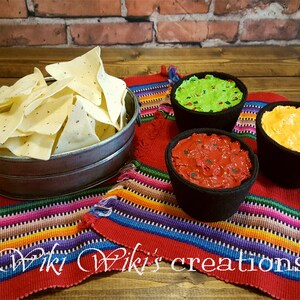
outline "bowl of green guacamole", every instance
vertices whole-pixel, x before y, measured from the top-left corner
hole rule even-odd
[[[180,131],[189,129],[202,127],[209,128],[215,128],[228,131],[232,131],[248,95],[247,88],[243,82],[233,75],[217,72],[202,72],[188,75],[182,78],[173,85],[171,92],[171,103],[173,107],[177,125]]]

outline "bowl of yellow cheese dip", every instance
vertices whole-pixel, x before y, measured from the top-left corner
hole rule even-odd
[[[265,175],[275,183],[288,188],[300,188],[300,106],[300,102],[288,101],[284,101],[282,102],[278,102],[270,103],[261,109],[257,116],[256,121],[257,148],[261,169]]]
[[[177,125],[180,131],[199,127],[214,128],[231,131],[235,124],[248,95],[246,86],[241,80],[229,74],[217,72],[202,72],[188,75],[182,78],[173,85],[171,92],[171,103],[173,107]]]

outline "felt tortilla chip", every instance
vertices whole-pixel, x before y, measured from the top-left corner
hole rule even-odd
[[[66,118],[72,110],[73,94],[67,94],[69,95],[62,96],[56,99],[55,97],[50,98],[37,108],[24,118],[18,129],[23,132],[34,132],[46,135],[56,134],[62,126]]]
[[[10,109],[12,105],[15,100],[13,97],[11,100],[10,98],[7,102],[3,103],[0,103],[0,113],[4,112],[8,112]]]
[[[22,137],[13,137],[8,139],[1,147],[9,149],[11,152],[17,156],[25,156],[38,159],[45,160],[49,159],[52,151],[52,147],[55,141],[56,135],[42,135],[37,133],[31,134],[33,135]]]
[[[12,133],[10,137],[10,138],[17,137],[23,137],[31,135],[31,133],[25,132],[19,131],[21,130],[16,129],[15,132]]]
[[[43,86],[41,89],[45,91],[43,95],[42,97],[35,99],[30,95],[29,96],[25,95],[15,98],[13,104],[8,112],[4,112],[0,114],[0,126],[1,130],[0,139],[0,143],[5,143],[6,141],[12,134],[21,124],[23,122],[25,111],[31,112],[50,96],[61,90],[69,81],[69,79],[54,85],[54,87],[48,88],[45,90]],[[40,91],[37,93],[40,94]]]
[[[10,89],[10,87],[6,86],[1,86],[0,89],[0,107],[4,107],[5,106],[7,102],[11,102],[11,98],[7,99],[7,94],[9,93]]]
[[[46,66],[46,71],[53,77],[57,80],[60,80],[68,77],[72,77],[73,79],[68,85],[70,88],[83,97],[90,100],[92,102],[97,105],[101,105],[101,88],[97,81],[97,73],[99,69],[100,65],[99,56],[100,58],[100,47],[96,47],[91,50],[85,54],[70,61],[57,63]]]
[[[8,101],[13,98],[14,98],[22,96],[30,95],[34,88],[38,86],[41,86],[46,85],[44,78],[40,70],[36,68],[34,68],[34,72],[33,73],[23,77],[16,82],[16,83],[9,87],[2,87],[0,90],[0,104],[6,103]]]
[[[127,93],[127,88],[124,92],[124,93],[121,99],[121,110],[119,120],[119,124],[120,128],[122,128],[127,124],[127,120],[126,115],[127,117],[126,105],[125,100]]]
[[[107,124],[96,121],[95,124],[95,131],[97,135],[101,141],[106,139],[115,134],[116,132],[116,128],[112,125]]]
[[[25,108],[24,111],[24,115],[28,115],[40,105],[47,99],[57,93],[61,91],[71,82],[72,78],[65,78],[65,79],[57,81],[46,87],[38,97],[36,98],[29,97],[23,104]]]
[[[91,125],[90,121],[82,103],[79,98],[77,99],[72,111],[63,129],[55,149],[54,153],[56,154],[66,152],[83,148],[94,144],[100,141]]]
[[[83,107],[87,114],[93,118],[97,121],[108,124],[113,125],[114,125],[111,121],[106,110],[94,104],[88,100],[78,95],[77,94],[76,98],[78,101],[79,99],[83,106]]]
[[[126,83],[122,80],[118,78],[114,77],[110,75],[105,72],[103,62],[99,56],[100,63],[100,67],[97,75],[97,79],[103,91],[105,98],[108,114],[112,122],[112,123],[116,124],[122,110],[122,105],[121,100],[123,97],[126,90]]]
[[[33,73],[24,77],[20,79],[13,85],[9,87],[7,86],[2,86],[0,89],[0,110],[1,112],[9,110],[12,104],[16,101],[21,98],[23,99],[27,99],[26,96],[31,98],[40,95],[36,92],[43,90],[47,85],[44,79],[42,74],[39,69],[35,68]]]
[[[109,138],[115,134],[116,132],[116,130],[114,126],[108,125],[104,128],[104,129],[101,135],[99,136],[100,140],[104,140]]]
[[[7,139],[11,136],[13,132],[15,132],[19,125],[22,123],[24,116],[22,108],[23,99],[19,98],[18,100],[14,102],[10,110],[11,111],[5,112],[0,114],[0,132],[1,130],[0,139],[0,144],[1,144],[5,143]]]

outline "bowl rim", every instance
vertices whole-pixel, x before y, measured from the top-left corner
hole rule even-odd
[[[286,106],[295,106],[300,108],[300,102],[294,101],[277,101],[275,102],[270,102],[260,109],[256,117],[256,131],[259,130],[263,137],[265,139],[274,146],[283,151],[294,156],[298,156],[300,159],[300,152],[293,150],[290,149],[283,146],[270,137],[265,131],[262,126],[262,122],[261,121],[264,113],[268,111],[272,111],[276,106],[281,106],[279,105]]]
[[[231,193],[236,192],[240,190],[249,185],[252,186],[256,180],[259,170],[259,163],[258,158],[251,147],[234,133],[225,131],[220,129],[210,128],[194,128],[181,132],[171,139],[166,148],[165,155],[166,164],[171,170],[174,176],[181,181],[186,185],[191,188],[195,189],[199,191],[211,193]],[[252,164],[251,172],[251,176],[245,180],[239,185],[234,187],[228,188],[212,188],[200,186],[186,179],[177,172],[173,165],[171,157],[171,153],[172,149],[176,146],[179,141],[192,135],[194,133],[205,133],[210,134],[225,135],[231,138],[231,140],[238,141],[243,149],[247,150]]]
[[[104,146],[112,141],[122,134],[125,130],[133,125],[133,123],[138,122],[139,124],[140,107],[139,100],[132,90],[127,87],[127,93],[131,97],[132,97],[135,108],[135,110],[131,118],[127,124],[119,131],[117,132],[112,136],[106,139],[95,144],[78,149],[76,149],[56,154],[52,154],[49,159],[45,161],[32,158],[28,157],[21,157],[13,155],[9,156],[10,155],[0,155],[0,160],[3,160],[15,162],[27,162],[38,161],[42,163],[51,161],[69,156],[74,155],[84,154],[85,152],[92,151],[92,150],[101,146]]]
[[[207,71],[203,72],[199,72],[190,74],[183,77],[174,84],[171,89],[170,98],[171,103],[177,107],[184,111],[195,115],[216,116],[220,116],[227,114],[232,110],[234,109],[238,109],[243,106],[247,99],[248,95],[248,91],[247,87],[244,82],[235,76],[228,73],[213,71]],[[228,109],[216,112],[203,112],[191,110],[186,108],[180,104],[179,103],[176,99],[175,95],[176,89],[180,86],[183,81],[195,76],[199,78],[204,78],[205,76],[206,75],[212,75],[220,79],[227,80],[225,79],[230,79],[236,83],[236,85],[242,86],[241,87],[245,90],[243,91],[240,89],[243,95],[242,100],[237,104],[233,106],[228,108]]]

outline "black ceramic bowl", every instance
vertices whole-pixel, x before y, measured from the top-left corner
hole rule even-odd
[[[300,107],[300,102],[288,101],[284,101],[282,102],[277,102],[269,103],[260,110],[256,118],[257,151],[261,169],[264,174],[275,183],[284,187],[291,188],[300,188],[300,152],[291,150],[279,144],[267,135],[262,126],[262,117],[265,112],[272,111],[275,107],[280,105],[285,106],[289,106]]]
[[[194,128],[215,128],[220,129],[231,132],[237,120],[245,102],[247,98],[248,94],[247,88],[243,82],[234,76],[225,73],[215,72],[202,72],[200,73],[191,74],[182,78],[174,84],[172,88],[170,97],[173,108],[176,121],[179,130],[182,131]],[[242,101],[236,105],[227,109],[223,111],[217,112],[204,112],[194,111],[186,108],[179,103],[176,99],[175,93],[177,88],[182,84],[184,80],[188,80],[190,77],[195,76],[200,79],[204,77],[209,74],[220,79],[227,80],[231,80],[235,82],[237,86],[243,94]]]
[[[166,149],[165,154],[165,159],[167,168],[176,198],[179,205],[185,212],[196,219],[206,222],[211,222],[224,220],[230,217],[236,212],[248,193],[251,187],[254,183],[257,177],[259,168],[258,160],[250,146],[233,134],[222,130],[207,128],[195,128],[197,129],[188,130],[180,133],[171,140]],[[215,188],[202,187],[191,182],[181,176],[176,170],[172,162],[172,150],[180,140],[184,139],[192,135],[194,133],[205,133],[208,135],[214,134],[221,135],[226,135],[230,137],[231,141],[238,141],[243,149],[247,150],[252,165],[251,172],[251,176],[236,187],[219,189]]]

